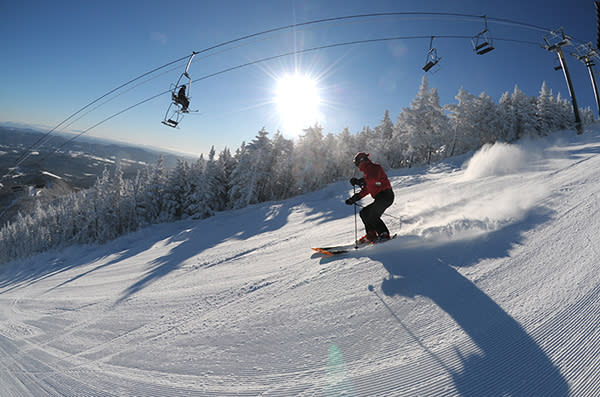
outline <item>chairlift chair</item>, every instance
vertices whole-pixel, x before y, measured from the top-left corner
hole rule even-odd
[[[486,16],[483,16],[485,23],[485,28],[475,36],[472,40],[473,48],[477,55],[481,55],[485,54],[495,49],[493,43],[491,36],[489,35],[489,31],[487,27],[487,20]]]
[[[432,44],[434,38],[432,35],[430,42],[430,48],[427,54],[426,58],[426,62],[423,68],[424,71],[427,72],[432,69],[436,64],[442,59],[438,56],[436,48],[433,47]]]
[[[189,113],[189,110],[185,108],[178,98],[178,92],[185,82],[186,90],[186,96],[189,102],[191,98],[191,90],[192,80],[188,72],[191,63],[194,57],[198,53],[194,52],[189,59],[184,72],[180,76],[175,84],[171,85],[171,102],[161,123],[172,128],[178,128],[178,125],[183,118],[184,114]]]

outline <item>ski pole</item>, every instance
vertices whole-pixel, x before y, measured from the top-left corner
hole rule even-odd
[[[358,204],[354,203],[354,215],[355,235],[355,249],[358,249],[358,243],[357,220],[357,208]],[[353,185],[353,194],[356,194],[356,187],[357,186]]]

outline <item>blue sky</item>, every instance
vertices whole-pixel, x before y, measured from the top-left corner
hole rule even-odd
[[[266,1],[196,1],[173,3],[162,1],[26,1],[1,3],[0,46],[3,52],[0,67],[0,123],[13,122],[52,128],[82,107],[120,85],[159,66],[220,43],[265,30],[313,20],[359,14],[390,12],[430,12],[487,15],[489,29],[497,49],[481,57],[473,52],[470,39],[450,39],[442,36],[473,36],[484,28],[484,19],[441,16],[405,16],[355,19],[308,26],[257,37],[197,55],[188,70],[193,79],[190,108],[199,112],[186,117],[177,130],[160,124],[170,101],[166,94],[116,117],[86,133],[95,136],[195,154],[208,151],[213,144],[218,152],[226,146],[234,150],[244,141],[251,141],[263,126],[273,134],[280,128],[291,138],[296,132],[288,131],[281,108],[276,102],[278,81],[288,73],[312,77],[319,93],[318,118],[326,133],[338,134],[347,126],[354,133],[366,126],[376,127],[387,108],[393,120],[414,98],[420,84],[430,42],[428,37],[339,47],[280,58],[207,78],[211,74],[249,62],[297,50],[351,41],[389,37],[439,36],[432,42],[442,60],[438,72],[428,74],[430,87],[438,88],[442,104],[452,103],[461,86],[473,94],[485,92],[497,101],[503,92],[512,90],[515,84],[528,95],[537,95],[544,80],[554,92],[569,97],[563,74],[553,70],[554,56],[537,45],[499,40],[510,39],[541,43],[545,32],[508,23],[493,22],[491,18],[513,20],[551,29],[562,28],[579,43],[596,40],[596,18],[594,1],[515,0],[353,1],[280,0]],[[66,129],[79,132],[130,106],[169,89],[186,67],[183,61],[126,87],[126,92],[81,117]],[[567,59],[580,107],[596,108],[587,68],[570,55]]]

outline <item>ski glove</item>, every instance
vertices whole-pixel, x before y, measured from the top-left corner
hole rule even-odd
[[[348,205],[352,205],[354,204],[361,199],[360,195],[361,194],[357,193],[350,198],[346,199],[345,203]]]
[[[355,178],[354,177],[350,179],[350,183],[354,186],[358,186],[362,188],[366,185],[365,180],[364,178],[359,178],[361,179]]]

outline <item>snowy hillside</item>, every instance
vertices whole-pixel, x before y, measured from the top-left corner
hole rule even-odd
[[[342,202],[352,190],[347,183],[336,183],[320,191],[281,202],[273,202],[222,213],[202,221],[186,221],[150,227],[102,246],[75,247],[0,266],[0,388],[3,396],[82,395],[266,395],[523,396],[599,395],[600,391],[600,236],[600,128],[595,126],[581,136],[569,131],[541,140],[514,145],[496,144],[468,157],[454,158],[432,167],[390,172],[397,200],[384,219],[400,236],[391,242],[327,259],[309,250],[313,246],[349,243],[355,238],[353,209]]]

